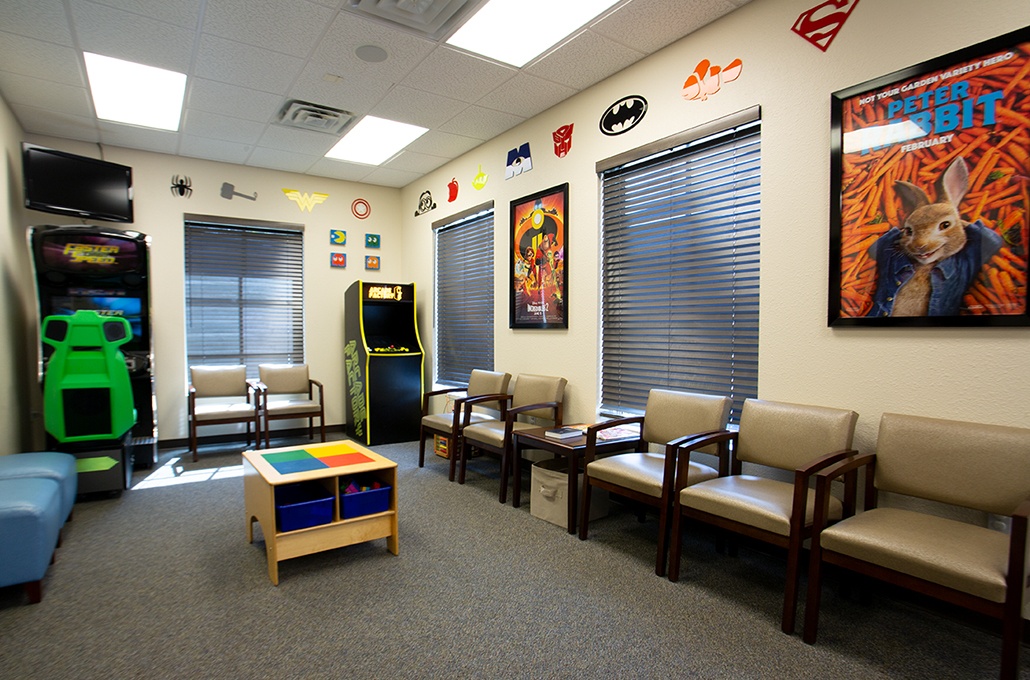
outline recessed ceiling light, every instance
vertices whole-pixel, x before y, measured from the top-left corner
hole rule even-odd
[[[517,67],[521,67],[618,2],[620,0],[490,0],[445,42],[449,44]]]
[[[97,117],[104,120],[166,130],[178,131],[187,77],[185,74],[91,53],[83,52],[92,96]]]
[[[326,154],[327,158],[372,165],[378,165],[389,159],[399,151],[426,132],[427,128],[370,116],[365,116]]]

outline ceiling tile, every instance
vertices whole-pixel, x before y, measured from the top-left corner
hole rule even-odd
[[[303,0],[291,0],[288,10],[276,4],[251,0],[221,0],[207,4],[202,27],[202,32],[250,45],[273,48],[277,51],[297,57],[307,57],[319,38],[336,14],[334,10]]]
[[[108,145],[137,149],[167,154],[175,154],[178,146],[178,134],[173,132],[100,121],[99,125],[101,142]]]
[[[308,155],[276,149],[257,147],[253,151],[246,165],[263,167],[291,172],[304,173],[320,158],[315,155]]]
[[[194,45],[194,32],[188,29],[93,3],[83,2],[72,6],[78,44],[83,50],[107,56],[183,73],[189,71]]]
[[[323,158],[312,165],[308,172],[310,174],[329,177],[347,181],[360,182],[364,180],[376,167],[372,166],[350,163]]]
[[[282,97],[279,95],[213,81],[201,78],[191,78],[188,85],[187,104],[189,108],[265,123],[273,120],[282,103]]]
[[[76,50],[31,38],[0,32],[0,69],[10,72],[35,77],[43,80],[85,87],[85,74]]]
[[[438,95],[433,93],[402,86],[396,86],[368,113],[376,116],[410,124],[433,128],[449,120],[467,107],[467,103]]]
[[[16,74],[0,72],[0,90],[8,103],[61,111],[73,115],[88,118],[93,115],[93,108],[86,89],[82,87],[59,84]]]
[[[12,103],[11,108],[25,132],[75,140],[91,142],[99,142],[100,138],[99,130],[95,119],[76,116],[59,111],[41,109]]]
[[[477,105],[494,110],[507,112],[525,118],[530,118],[575,94],[575,89],[526,74],[520,73],[478,101]]]
[[[433,92],[439,95],[471,103],[477,101],[517,74],[517,69],[501,65],[443,46],[437,48],[424,60],[403,80],[402,84],[412,88]]]
[[[473,149],[482,144],[483,140],[442,132],[438,130],[431,130],[409,144],[407,149],[415,152],[452,158],[459,156]]]
[[[266,124],[199,110],[191,109],[186,112],[181,129],[184,134],[196,137],[221,140],[246,145],[256,145],[264,132]]]
[[[641,58],[644,54],[590,31],[584,31],[566,43],[559,49],[545,56],[525,69],[529,74],[577,89],[584,89],[613,73],[620,71]]]
[[[371,78],[357,77],[352,74],[332,83],[323,78],[327,72],[322,65],[309,63],[289,92],[289,97],[359,114],[367,113],[392,87],[392,82]]]
[[[195,29],[198,24],[202,5],[206,4],[208,0],[93,0],[96,4],[100,4],[190,29]],[[68,0],[73,6],[77,4],[85,4],[84,0]]]
[[[267,126],[257,146],[320,157],[324,156],[339,140],[337,136],[319,132],[296,129],[280,125],[271,124]]]
[[[413,172],[423,175],[439,167],[448,161],[450,158],[429,155],[413,152],[408,150],[404,150],[388,162],[380,166],[389,169]]]
[[[454,118],[439,127],[441,131],[464,135],[473,136],[484,141],[497,136],[525,120],[518,116],[476,106],[470,106]]]
[[[244,164],[253,149],[252,145],[192,136],[183,134],[180,142],[179,153],[185,156],[237,164]]]
[[[0,5],[0,25],[7,31],[49,42],[69,46],[73,45],[72,35],[66,19],[64,4],[59,0],[4,0]]]
[[[234,42],[210,35],[202,35],[196,61],[195,72],[198,76],[230,84],[273,93],[285,93],[301,71],[304,63],[302,59],[265,49]]]
[[[734,9],[734,5],[727,0],[649,0],[645,2],[637,1],[625,5],[591,26],[590,30],[642,53],[649,54],[689,34]]]
[[[312,56],[311,63],[320,66],[325,72],[356,79],[377,79],[391,84],[399,82],[423,59],[434,50],[434,43],[404,31],[394,30],[347,12],[340,12]],[[361,45],[374,45],[382,48],[389,54],[385,61],[374,63],[365,62],[356,56],[355,51]]]
[[[390,187],[399,188],[404,187],[420,178],[421,174],[407,171],[387,169],[382,167],[378,167],[365,178],[364,181],[373,184]]]

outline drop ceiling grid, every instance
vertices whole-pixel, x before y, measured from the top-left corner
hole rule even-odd
[[[195,39],[194,32],[175,25],[93,3],[84,2],[73,5],[73,16],[77,45],[81,50],[183,73],[189,73]]]

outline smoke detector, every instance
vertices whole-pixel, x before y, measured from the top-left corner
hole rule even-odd
[[[481,4],[483,0],[349,0],[349,11],[371,18],[382,20],[436,40],[451,30],[474,7]]]
[[[298,100],[287,100],[280,110],[278,120],[279,124],[289,127],[335,135],[339,135],[342,131],[354,118],[354,114],[346,111]]]

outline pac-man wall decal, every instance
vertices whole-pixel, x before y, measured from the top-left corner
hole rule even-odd
[[[821,50],[825,52],[841,29],[858,3],[858,0],[828,0],[801,13],[792,27],[792,31],[796,33]]]
[[[346,253],[335,253],[331,253],[330,266],[333,268],[346,268],[347,261],[346,260]]]
[[[682,95],[685,100],[699,100],[703,101],[720,90],[723,83],[727,83],[737,79],[742,71],[742,60],[734,59],[725,67],[711,64],[708,59],[703,59],[697,65],[694,70],[684,82]]]
[[[363,198],[356,198],[351,205],[351,211],[355,218],[360,219],[365,219],[370,215],[371,209],[369,202]]]
[[[330,245],[346,245],[346,230],[330,230]]]
[[[606,109],[599,121],[599,128],[602,133],[609,136],[620,135],[630,130],[642,121],[646,113],[648,105],[646,99],[639,95],[630,95],[621,98]]]
[[[517,148],[508,150],[505,177],[506,180],[528,171],[532,170],[532,163],[530,146],[528,141]]]
[[[570,123],[560,127],[552,133],[554,145],[554,152],[557,157],[562,158],[566,156],[571,149],[572,143],[572,136],[574,124]]]
[[[436,205],[429,190],[425,190],[420,196],[418,206],[414,214],[416,216],[424,214],[436,208]]]
[[[283,188],[282,190],[288,199],[296,203],[301,211],[312,212],[314,206],[322,203],[328,199],[329,194],[314,192],[310,194],[306,193],[302,193],[294,189]]]
[[[365,247],[370,248],[379,248],[381,243],[381,238],[379,234],[365,233]]]
[[[381,261],[379,256],[371,255],[365,257],[365,270],[380,270]]]
[[[486,185],[489,178],[488,174],[483,171],[481,163],[479,164],[477,173],[471,182],[473,186],[477,191],[483,189]]]

